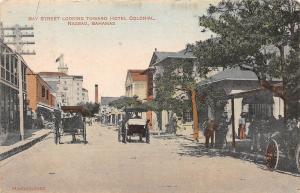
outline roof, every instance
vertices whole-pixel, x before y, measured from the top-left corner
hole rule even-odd
[[[233,68],[229,69],[226,69],[200,82],[200,85],[203,85],[212,83],[217,82],[224,80],[252,80],[257,81],[258,79],[256,75],[253,71],[245,70],[241,70],[238,68]]]
[[[59,72],[39,72],[38,74],[41,76],[69,76],[65,73]]]
[[[140,70],[134,69],[136,70],[128,70],[128,75],[129,73],[133,81],[147,81],[147,75],[143,73],[145,70]]]
[[[56,86],[56,84],[54,88],[54,85],[50,85],[48,81],[46,81],[38,74],[36,74],[32,72],[33,73],[29,73],[25,75],[28,76],[34,76],[38,82],[39,81],[40,81],[44,83],[51,91],[51,92],[55,91]]]
[[[109,103],[120,98],[121,97],[101,97],[101,105],[109,105]]]
[[[153,55],[150,62],[150,66],[155,65],[163,61],[168,58],[173,58],[188,59],[192,59],[196,58],[193,54],[191,50],[189,50],[189,46],[186,46],[188,47],[177,52],[161,52],[157,51],[153,52]]]

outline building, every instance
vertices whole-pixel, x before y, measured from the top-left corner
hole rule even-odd
[[[278,118],[279,115],[284,116],[284,111],[283,100],[270,91],[262,88],[255,73],[251,71],[244,70],[240,70],[240,68],[234,68],[232,69],[226,69],[217,73],[209,78],[200,82],[198,87],[199,95],[205,91],[204,88],[210,88],[211,94],[207,93],[205,97],[207,101],[212,101],[204,104],[206,106],[206,110],[199,115],[200,122],[209,119],[218,120],[222,112],[226,111],[229,119],[233,117],[233,124],[229,125],[229,129],[228,136],[232,136],[232,127],[235,131],[235,135],[238,133],[239,119],[241,118],[241,114],[247,114],[246,121],[246,129],[248,132],[249,117],[255,115],[256,118],[271,117]],[[218,107],[218,103],[221,99],[214,98],[213,94],[220,91],[223,93],[224,103]],[[281,80],[273,80],[273,83],[277,83]]]
[[[150,61],[149,68],[145,71],[143,73],[147,74],[147,100],[150,101],[154,99],[156,95],[155,92],[155,80],[158,74],[162,74],[164,70],[164,66],[167,64],[171,64],[175,62],[179,62],[183,60],[187,61],[192,66],[195,58],[191,52],[188,45],[186,48],[177,52],[165,52],[157,51],[157,49],[154,51]],[[162,131],[166,131],[172,114],[169,112],[164,110],[164,111],[158,113],[152,112],[147,112],[147,119],[149,119],[151,123],[153,130]],[[183,117],[179,117],[179,123],[180,127],[186,128],[188,130],[192,132],[192,127],[193,123],[192,116],[192,111],[188,112],[183,112]]]
[[[121,111],[113,107],[110,107],[109,104],[113,101],[120,99],[120,97],[107,97],[103,96],[102,98],[101,96],[101,101],[99,109],[99,114],[101,119],[101,123],[106,124],[112,125],[116,125],[121,118],[122,118],[122,114]]]
[[[138,96],[138,99],[144,101],[142,100],[147,100],[147,79],[148,79],[146,74],[144,74],[142,73],[146,70],[128,70],[127,73],[125,85],[125,96],[128,97]]]
[[[26,104],[27,92],[27,77],[24,75],[29,71],[31,71],[25,61],[22,57],[17,55],[14,51],[5,44],[0,43],[0,72],[1,70],[0,77],[0,144],[5,140],[9,132],[18,131],[19,129],[19,100],[18,95],[19,93],[18,88],[20,81],[23,85],[23,91],[24,111],[24,115],[26,115],[27,103]],[[18,73],[18,58],[21,58],[22,80],[19,80]],[[26,118],[25,120],[25,126],[26,124]]]
[[[89,99],[88,90],[84,88],[82,88],[82,102],[85,103],[89,102]]]
[[[40,72],[39,74],[50,86],[53,89],[54,95],[56,98],[56,102],[58,106],[72,106],[77,105],[80,103],[84,102],[83,97],[83,91],[82,87],[83,81],[83,76],[69,75],[66,74],[62,72]],[[84,91],[86,95],[87,92]]]
[[[43,80],[39,74],[31,73],[27,73],[26,76],[27,76],[28,84],[28,105],[31,110],[36,111],[39,109],[37,108],[42,108],[50,110],[50,111],[54,109],[56,106],[55,96],[52,93],[52,89],[47,82]]]

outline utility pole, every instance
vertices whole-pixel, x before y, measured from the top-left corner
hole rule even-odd
[[[33,41],[22,41],[23,38],[34,37],[34,36],[33,32],[29,32],[35,29],[31,26],[26,26],[28,25],[23,26],[15,25],[11,27],[3,27],[3,25],[1,21],[0,24],[0,42],[9,45],[9,44],[13,45],[15,49],[15,53],[3,53],[6,54],[16,55],[18,58],[18,75],[19,83],[18,81],[19,99],[19,123],[21,140],[24,140],[24,104],[23,83],[23,77],[27,76],[25,70],[22,77],[22,59],[21,55],[35,55],[35,51],[24,51],[23,48],[24,45],[35,44],[35,42]],[[7,40],[9,41],[5,41],[5,38],[9,39]],[[5,32],[8,31],[8,33]]]

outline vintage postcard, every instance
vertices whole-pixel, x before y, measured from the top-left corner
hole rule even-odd
[[[0,193],[229,193],[300,193],[300,2],[296,0],[0,0]]]

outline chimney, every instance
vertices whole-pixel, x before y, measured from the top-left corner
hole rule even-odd
[[[95,84],[95,103],[99,104],[97,103],[99,103],[98,96],[98,84]]]

